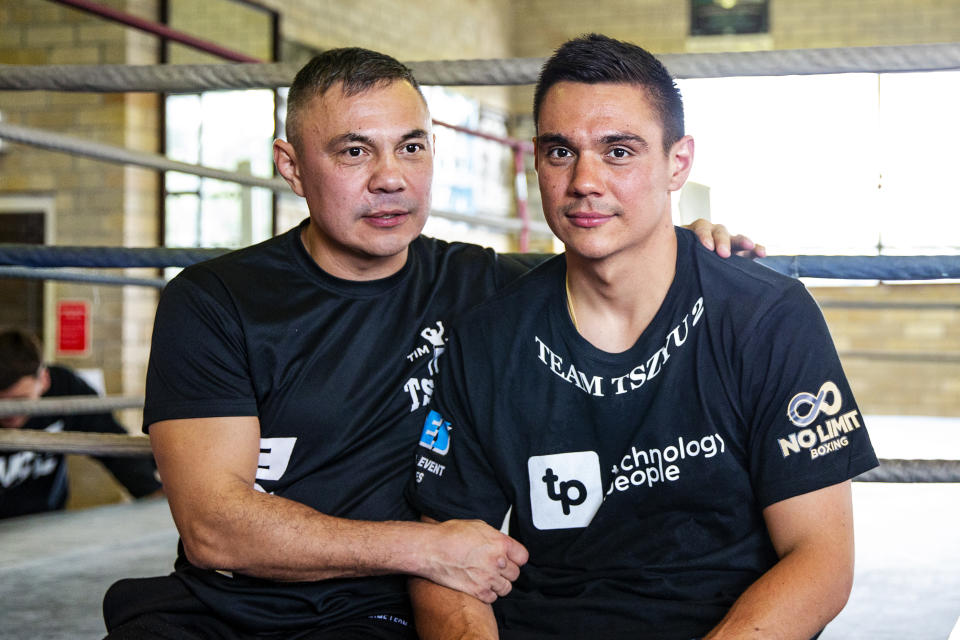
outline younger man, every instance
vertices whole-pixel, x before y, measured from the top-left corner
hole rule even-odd
[[[423,580],[410,581],[419,633],[425,638],[496,638],[571,638],[811,638],[844,607],[852,582],[853,542],[850,479],[878,464],[819,309],[800,283],[746,260],[717,258],[670,221],[671,194],[684,184],[693,162],[694,140],[684,135],[681,97],[668,73],[654,57],[639,47],[594,35],[566,42],[545,65],[535,93],[536,162],[546,220],[567,249],[460,319],[449,342],[419,444],[410,496],[427,520],[480,519],[498,527],[511,506],[509,534],[527,547],[530,556],[510,594],[490,605]]]

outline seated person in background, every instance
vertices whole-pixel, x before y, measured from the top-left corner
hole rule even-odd
[[[67,467],[64,454],[27,451],[0,451],[0,518],[63,509],[68,496]],[[95,390],[69,369],[60,366],[43,364],[39,342],[29,333],[15,329],[0,331],[0,399],[32,400],[62,396],[97,395]],[[44,430],[48,432],[75,431],[126,434],[126,430],[108,413],[79,415],[21,415],[0,417],[0,428]],[[161,488],[152,458],[110,457],[96,457],[135,498],[158,493]]]
[[[427,520],[479,519],[498,527],[512,506],[508,532],[530,552],[510,593],[490,604],[416,577],[409,585],[421,638],[636,638],[662,640],[740,638],[809,639],[840,611],[849,595],[853,574],[853,530],[850,479],[878,464],[820,311],[801,283],[745,259],[720,259],[671,223],[671,193],[681,188],[693,165],[693,139],[684,134],[681,96],[668,72],[652,55],[637,46],[595,35],[566,42],[545,65],[535,92],[535,159],[546,220],[567,248],[455,322],[420,439],[410,497]]]

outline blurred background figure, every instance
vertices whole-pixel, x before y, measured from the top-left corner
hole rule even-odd
[[[64,454],[27,451],[0,452],[0,518],[5,518],[65,508],[69,493],[67,465]],[[97,391],[73,371],[65,367],[43,364],[40,343],[33,334],[17,329],[0,330],[0,399],[32,400],[62,396],[97,395]],[[128,433],[109,412],[83,415],[21,415],[0,417],[0,428],[43,430],[49,432],[75,431],[124,434]],[[96,457],[135,498],[161,494],[161,487],[152,458]]]

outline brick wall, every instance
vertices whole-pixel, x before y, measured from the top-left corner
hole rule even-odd
[[[776,0],[771,3],[771,34],[762,38],[687,38],[688,3],[671,0],[616,0],[594,3],[547,0],[432,0],[345,2],[338,0],[262,0],[259,5],[279,12],[283,50],[307,55],[309,50],[351,45],[377,48],[404,60],[544,56],[568,37],[594,30],[642,43],[655,52],[901,44],[960,40],[960,4],[954,0]],[[906,286],[816,290],[861,403],[867,412],[960,415],[958,312],[929,305],[938,300],[960,300],[956,285]],[[0,194],[49,195],[55,199],[57,244],[142,246],[156,244],[158,183],[155,173],[11,144],[0,158]],[[156,38],[44,0],[0,0],[0,63],[23,64],[106,63],[153,63],[159,58]],[[111,144],[150,151],[159,149],[157,97],[151,94],[95,94],[43,92],[0,92],[0,107],[6,120]],[[94,354],[69,364],[103,368],[109,393],[141,393],[155,293],[144,289],[55,284],[55,295],[93,300]],[[224,14],[226,0],[206,3],[180,3],[178,8],[194,6],[193,13],[172,16],[181,29],[266,58],[269,48],[245,30],[251,25]],[[530,89],[491,88],[464,91],[496,108],[511,108],[519,116],[514,135],[529,138]],[[104,3],[149,19],[157,19],[158,0],[109,0]],[[834,306],[835,298],[860,302],[908,302],[915,307],[853,309]],[[173,56],[184,55],[178,46]]]
[[[898,284],[863,287],[821,287],[810,290],[821,306],[845,369],[864,413],[886,414],[960,416],[960,284],[925,284]]]
[[[0,155],[0,194],[49,195],[55,200],[54,243],[63,245],[144,246],[156,244],[156,175],[151,172],[18,145],[10,145],[7,153]],[[42,0],[0,0],[0,63],[23,64],[96,64],[149,63],[156,62],[156,39],[87,14]],[[150,151],[158,150],[156,97],[151,94],[101,94],[38,92],[0,92],[0,106],[5,120],[115,146]],[[68,365],[103,369],[107,393],[141,393],[149,327],[155,305],[154,292],[109,286],[50,283],[53,299],[77,298],[91,301],[93,347],[89,357],[62,359]],[[156,3],[152,0],[103,3],[151,19],[156,17]],[[44,337],[50,342],[56,337],[50,333]]]

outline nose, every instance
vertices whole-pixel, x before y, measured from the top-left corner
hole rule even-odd
[[[393,154],[384,154],[379,158],[374,167],[369,183],[369,191],[376,193],[391,193],[401,191],[405,189],[406,183],[399,161]]]
[[[574,163],[569,187],[572,195],[579,197],[585,197],[602,195],[604,182],[602,173],[603,169],[602,160],[589,154],[584,153],[579,155]]]

